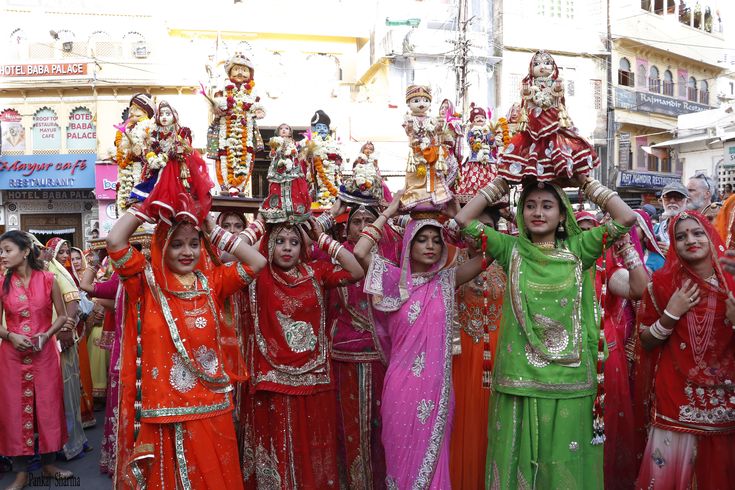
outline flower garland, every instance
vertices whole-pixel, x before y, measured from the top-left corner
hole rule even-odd
[[[119,130],[115,136],[116,154],[116,160],[119,168],[118,177],[118,182],[116,192],[116,201],[118,212],[122,212],[128,208],[128,199],[135,185],[140,181],[142,170],[142,164],[133,156],[140,155],[147,144],[152,123],[150,119],[145,119],[140,121],[132,127],[128,128],[125,135]]]
[[[220,186],[242,191],[249,181],[252,171],[252,166],[255,152],[253,147],[254,123],[254,109],[259,107],[259,98],[251,95],[255,82],[251,80],[239,89],[233,85],[226,85],[224,106],[225,114],[220,119],[219,142],[219,165],[217,169],[217,176]]]
[[[338,189],[337,187],[340,183],[340,166],[343,159],[339,147],[335,141],[330,138],[324,139],[318,136],[312,138],[313,164],[319,181],[314,183],[317,187],[317,199],[322,207],[326,207],[331,205],[338,194]]]
[[[377,168],[375,164],[376,160],[361,153],[356,159],[356,164],[353,169],[353,176],[345,182],[345,189],[351,193],[359,193],[368,194],[374,198],[378,199],[382,198],[382,187],[380,184],[380,178]]]
[[[318,175],[321,183],[326,187],[328,191],[331,196],[336,197],[338,193],[338,190],[327,176],[324,167],[322,158],[318,156],[314,156],[314,165]]]
[[[508,122],[505,117],[500,117],[498,120],[498,125],[500,126],[502,134],[502,138],[503,146],[506,147],[510,144],[511,139],[510,135]]]

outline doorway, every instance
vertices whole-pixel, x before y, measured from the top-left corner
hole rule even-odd
[[[44,246],[48,240],[54,237],[59,237],[69,242],[71,246],[76,246],[83,249],[83,241],[82,218],[81,214],[73,214],[41,215],[30,214],[28,215],[21,215],[21,229],[32,233]]]

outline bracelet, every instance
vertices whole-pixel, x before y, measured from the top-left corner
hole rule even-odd
[[[664,340],[668,339],[673,332],[673,327],[672,329],[668,329],[662,326],[658,320],[650,327],[649,331],[652,336],[660,340]]]
[[[126,212],[130,214],[137,219],[143,222],[153,223],[152,219],[134,206],[133,206],[129,208]]]
[[[255,220],[242,232],[240,234],[245,236],[249,240],[251,245],[253,245],[262,237],[266,230],[260,220]]]
[[[629,261],[624,261],[624,265],[628,271],[630,271],[639,267],[643,265],[642,261],[640,260],[641,259],[637,257]]]
[[[663,313],[670,318],[675,321],[678,321],[682,318],[679,316],[675,316],[668,311],[666,308]]]
[[[330,236],[325,233],[321,233],[317,241],[317,247],[326,253],[329,253],[329,247],[334,241]]]
[[[327,231],[331,229],[335,225],[336,221],[330,212],[325,212],[315,219],[315,220],[321,227],[323,231]]]
[[[233,254],[234,250],[239,246],[242,241],[241,237],[235,234],[226,231],[218,225],[213,228],[209,238],[214,246],[227,253]]]
[[[371,242],[372,242],[372,246],[373,246],[377,245],[377,241],[368,233],[363,229],[364,230],[360,233],[360,237],[363,238],[365,238]]]

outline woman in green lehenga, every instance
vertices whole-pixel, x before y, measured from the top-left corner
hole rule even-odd
[[[479,242],[486,236],[486,254],[493,257],[506,271],[508,278],[492,382],[493,391],[489,416],[486,488],[594,489],[603,487],[603,454],[604,428],[600,407],[594,411],[601,367],[597,360],[605,355],[593,282],[586,270],[594,265],[605,246],[609,246],[635,223],[634,213],[616,194],[588,177],[580,177],[575,180],[588,198],[610,213],[614,221],[583,233],[576,224],[572,207],[564,192],[555,185],[524,182],[517,213],[518,237],[501,234],[473,219],[488,205],[508,192],[508,184],[499,177],[476,196],[455,218],[465,235]]]

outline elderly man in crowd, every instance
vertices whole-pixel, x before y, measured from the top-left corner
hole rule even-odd
[[[669,247],[668,227],[671,219],[686,209],[687,199],[689,196],[689,192],[683,184],[679,182],[673,182],[665,186],[661,194],[661,200],[664,210],[661,216],[660,222],[655,226],[654,231],[657,243],[665,255]]]
[[[698,173],[689,179],[687,186],[688,196],[687,208],[691,210],[695,210],[701,213],[705,216],[713,223],[721,206],[721,203],[713,202],[715,187],[711,178],[702,173]]]

